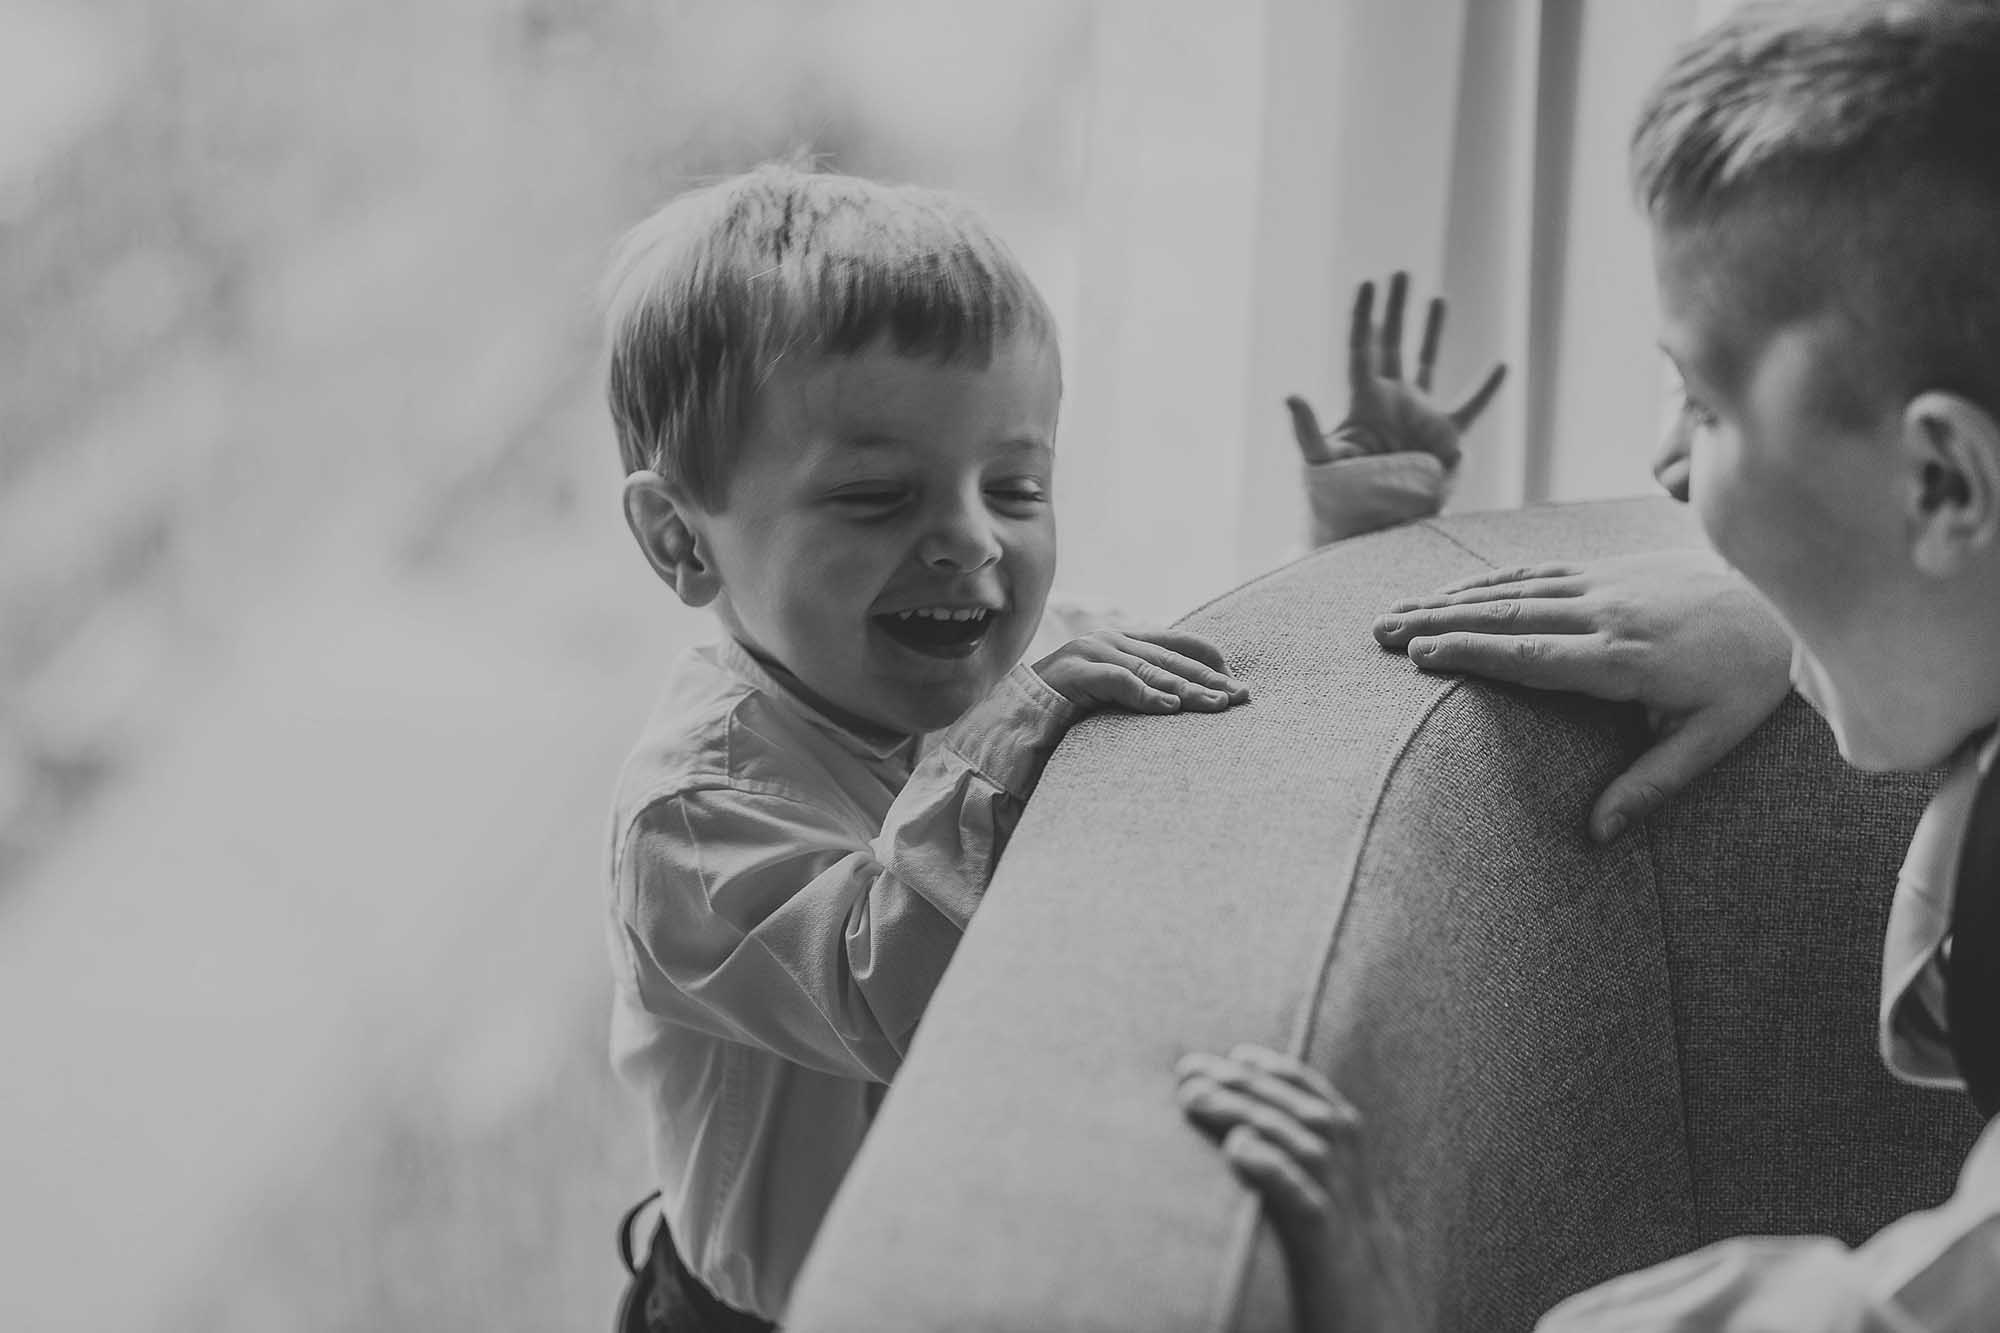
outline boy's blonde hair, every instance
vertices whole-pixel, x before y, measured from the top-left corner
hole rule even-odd
[[[1754,328],[1830,314],[1846,324],[1846,359],[1826,385],[1833,411],[1929,390],[1953,391],[2000,413],[2000,5],[1990,0],[1770,0],[1746,5],[1688,43],[1647,99],[1634,134],[1631,156],[1636,194],[1656,225],[1715,241],[1717,299]]]
[[[608,399],[625,471],[655,470],[709,511],[722,507],[734,450],[754,411],[756,391],[781,358],[805,354],[853,354],[881,340],[901,354],[983,364],[997,344],[1020,333],[1054,342],[1055,326],[1045,303],[1014,257],[970,207],[948,194],[773,163],[680,196],[630,232],[618,249],[606,285],[609,354]]]

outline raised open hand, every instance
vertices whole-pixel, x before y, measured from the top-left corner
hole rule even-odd
[[[1312,407],[1298,395],[1286,399],[1299,449],[1307,463],[1323,463],[1366,454],[1419,451],[1434,455],[1448,469],[1455,467],[1461,455],[1460,437],[1483,412],[1505,379],[1507,367],[1499,363],[1459,407],[1447,411],[1432,401],[1430,391],[1446,313],[1445,301],[1435,297],[1429,304],[1414,381],[1402,379],[1403,320],[1408,288],[1408,276],[1400,271],[1391,278],[1383,320],[1378,331],[1374,319],[1374,283],[1362,283],[1354,302],[1349,345],[1349,402],[1347,414],[1331,431],[1322,431]]]

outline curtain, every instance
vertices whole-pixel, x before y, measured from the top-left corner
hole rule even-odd
[[[1304,549],[1297,463],[1282,398],[1303,392],[1331,423],[1344,401],[1342,354],[1355,285],[1402,268],[1412,273],[1412,339],[1429,294],[1452,303],[1436,382],[1447,399],[1467,391],[1495,358],[1510,363],[1510,382],[1469,436],[1454,509],[1644,493],[1663,392],[1647,236],[1626,187],[1626,144],[1639,101],[1675,46],[1730,0],[1251,0],[1222,7],[1199,0],[1102,0],[1097,9],[1076,279],[1066,319],[1068,382],[1060,459],[1065,585],[1101,594],[1145,616],[1168,617]]]

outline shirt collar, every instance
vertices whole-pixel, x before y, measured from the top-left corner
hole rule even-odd
[[[724,635],[719,648],[720,660],[727,669],[789,704],[806,720],[826,733],[844,748],[860,756],[878,761],[909,760],[920,737],[871,728],[864,729],[835,720],[807,699],[794,684],[760,660],[732,636]]]
[[[1882,1057],[1892,1072],[1907,1081],[1923,1085],[1957,1087],[1962,1085],[1939,1024],[1924,1011],[1942,1011],[1942,973],[1936,960],[1939,946],[1949,933],[1956,888],[1957,869],[1971,811],[1982,777],[1991,769],[2000,750],[2000,732],[1957,755],[1919,823],[1900,873],[1885,936],[1878,1035]]]

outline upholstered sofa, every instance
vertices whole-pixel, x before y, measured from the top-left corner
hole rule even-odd
[[[1929,784],[1845,769],[1820,721],[1794,700],[1724,764],[1642,828],[1601,849],[1582,835],[1590,799],[1645,743],[1634,709],[1423,674],[1370,641],[1368,624],[1390,599],[1494,566],[1685,545],[1700,539],[1683,511],[1661,499],[1452,517],[1344,543],[1251,582],[1186,619],[1224,645],[1256,697],[1227,715],[1164,719],[1101,715],[1076,728],[1054,757],[810,1260],[787,1325],[804,1333],[892,1333],[897,1330],[1272,1330],[1289,1327],[1288,1293],[1274,1240],[1252,1199],[1175,1107],[1173,1064],[1182,1053],[1250,1040],[1306,1053],[1364,1112],[1378,1191],[1406,1234],[1411,1278],[1436,1329],[1520,1330],[1569,1292],[1731,1234],[1815,1232],[1858,1241],[1898,1213],[1942,1199],[1976,1125],[1957,1097],[1902,1088],[1882,1070],[1873,1045],[1880,935],[1897,864]]]

